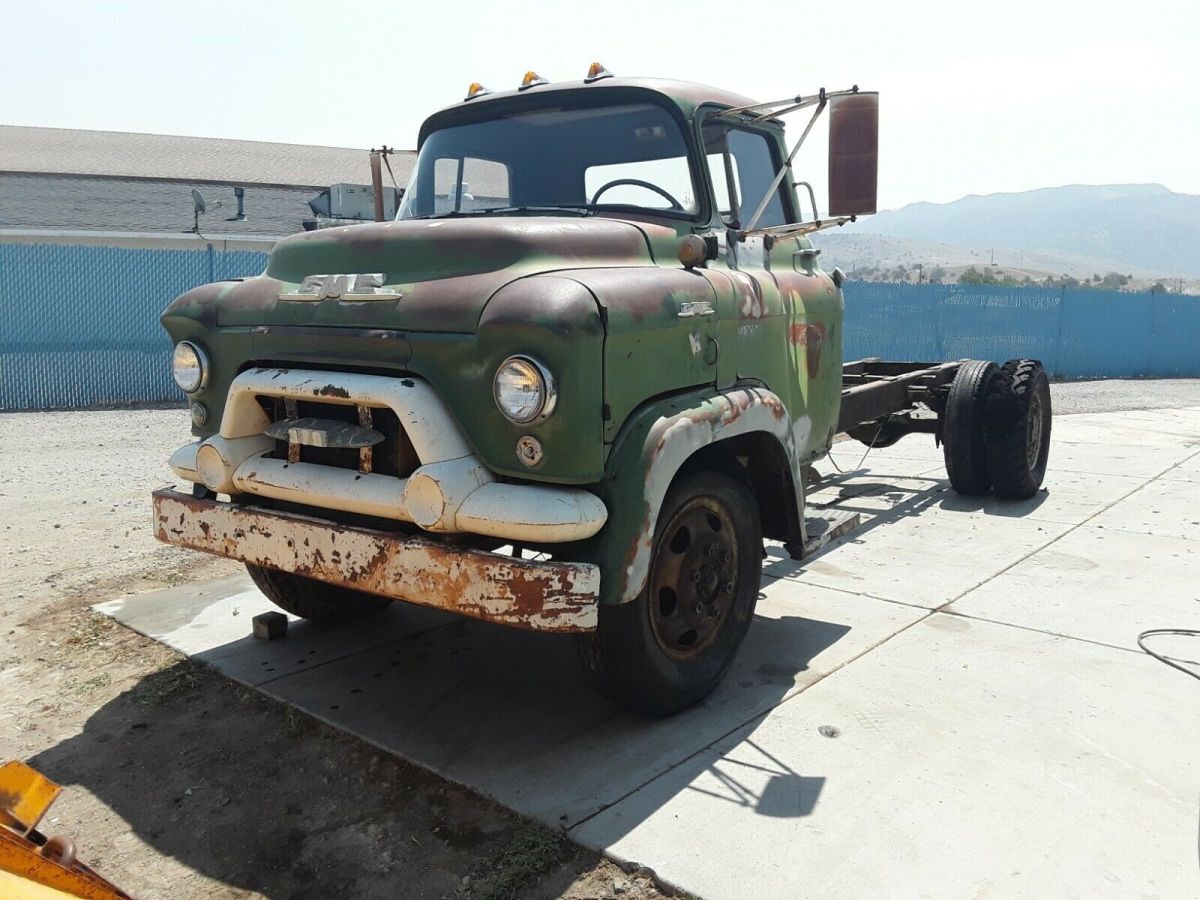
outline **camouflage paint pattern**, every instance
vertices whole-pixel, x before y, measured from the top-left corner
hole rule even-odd
[[[364,224],[297,235],[278,244],[263,275],[243,282],[206,285],[181,296],[165,311],[162,322],[174,340],[192,340],[207,350],[213,367],[206,389],[193,397],[209,407],[208,422],[192,431],[202,438],[216,432],[229,383],[250,365],[296,365],[422,376],[438,391],[479,459],[493,472],[514,480],[585,485],[606,501],[609,522],[595,539],[567,548],[577,560],[601,564],[601,602],[628,600],[641,589],[658,503],[687,455],[715,442],[755,432],[773,441],[792,475],[793,533],[779,536],[803,541],[801,467],[827,451],[837,425],[841,394],[842,294],[819,266],[807,237],[734,239],[714,213],[708,222],[683,222],[647,215],[517,215]],[[555,413],[537,425],[515,426],[498,413],[491,384],[499,363],[514,353],[534,356],[554,374],[559,394]],[[699,142],[696,111],[701,105],[740,106],[749,99],[694,85],[645,79],[606,79],[533,88],[562,93],[638,89],[671,106],[688,123],[687,140]],[[401,293],[400,300],[280,300],[318,273],[382,273],[384,289]],[[719,258],[689,271],[676,258],[680,236],[716,233],[721,243]],[[460,103],[429,118],[421,138],[440,125],[459,121],[512,92]],[[516,440],[526,433],[536,436],[545,450],[538,466],[526,467],[515,457]],[[765,131],[785,158],[782,127],[770,126]]]

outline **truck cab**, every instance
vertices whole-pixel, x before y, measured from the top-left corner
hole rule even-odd
[[[670,714],[699,700],[719,684],[747,631],[758,595],[763,538],[805,546],[804,471],[828,451],[838,426],[843,383],[841,274],[824,272],[808,234],[830,223],[802,213],[778,105],[682,81],[614,77],[595,65],[583,81],[549,84],[530,72],[518,89],[493,94],[474,84],[464,100],[429,117],[421,128],[417,161],[395,220],[305,232],[279,242],[260,277],[197,287],[172,302],[161,318],[174,343],[173,372],[191,408],[193,439],[171,455],[170,466],[193,490],[155,492],[156,532],[163,541],[242,560],[268,598],[295,615],[327,621],[365,615],[395,600],[435,606],[510,626],[577,634],[584,666],[606,696],[652,715]],[[794,98],[794,108],[831,108],[830,188],[836,223],[874,208],[875,95],[853,91]]]

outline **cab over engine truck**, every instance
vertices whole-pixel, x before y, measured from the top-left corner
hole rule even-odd
[[[474,84],[465,100],[434,114],[422,125],[415,168],[395,220],[306,232],[280,241],[260,277],[204,285],[171,302],[161,319],[174,342],[173,374],[190,403],[194,440],[173,453],[169,466],[194,489],[154,493],[156,534],[163,541],[244,561],[254,581],[275,604],[302,618],[332,621],[367,615],[398,599],[524,629],[576,633],[583,664],[602,694],[650,715],[669,715],[707,696],[727,672],[749,627],[759,591],[764,538],[779,541],[801,559],[841,528],[805,521],[806,479],[840,432],[879,448],[915,431],[940,439],[956,490],[1018,498],[1036,492],[1045,471],[1051,405],[1045,373],[1037,362],[842,362],[842,273],[822,270],[810,234],[875,210],[878,95],[853,89],[762,103],[715,88],[664,80],[614,77],[595,64],[583,81],[550,84],[530,72],[518,89],[494,94]],[[824,110],[829,109],[829,215],[818,220],[811,188],[791,171],[795,152]],[[810,119],[793,148],[786,144],[782,116],[805,109]]]

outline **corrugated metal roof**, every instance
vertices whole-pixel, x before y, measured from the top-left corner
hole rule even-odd
[[[265,184],[324,188],[335,183],[370,183],[368,151],[360,149],[152,134],[0,125],[0,172],[47,173],[234,184]],[[415,151],[399,151],[390,160],[400,186],[404,186],[415,159]],[[384,169],[385,184],[390,180]]]
[[[201,234],[214,236],[257,235],[285,235],[302,230],[304,220],[314,218],[307,202],[318,194],[315,188],[250,184],[244,188],[245,221],[228,221],[236,215],[237,204],[232,185],[183,181],[124,180],[108,177],[31,174],[0,174],[0,229],[32,229],[99,230],[115,232],[180,234],[193,228],[192,187],[199,189],[210,209],[200,220]]]

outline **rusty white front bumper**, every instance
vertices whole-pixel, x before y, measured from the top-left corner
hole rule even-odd
[[[599,497],[581,488],[546,484],[514,484],[500,481],[476,457],[444,403],[428,383],[419,378],[256,367],[239,374],[230,385],[218,434],[180,447],[169,461],[178,476],[222,494],[251,494],[302,505],[412,523],[429,532],[475,534],[528,544],[562,543],[586,539],[596,534],[607,521],[607,509]],[[365,410],[387,408],[397,416],[421,463],[407,478],[270,457],[276,441],[265,433],[271,423],[258,399],[275,398],[286,401],[313,401]]]
[[[311,517],[195,498],[168,488],[153,492],[155,532],[160,541],[289,572],[349,588],[526,629],[551,632],[585,632],[596,628],[600,573],[595,564],[523,560],[481,551],[452,548],[432,541],[341,524]]]

